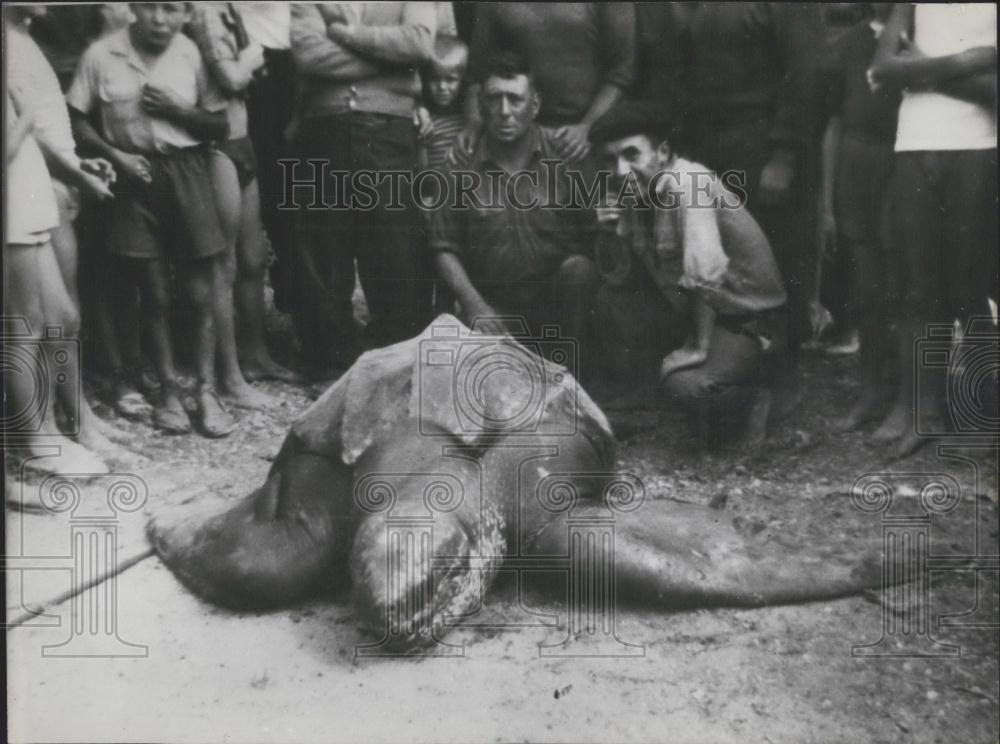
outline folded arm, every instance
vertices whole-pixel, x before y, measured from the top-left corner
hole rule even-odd
[[[899,4],[894,9],[880,39],[872,65],[868,72],[870,82],[876,87],[884,85],[896,88],[937,88],[940,84],[960,78],[974,77],[983,74],[997,75],[997,50],[995,46],[975,47],[950,55],[927,57],[910,40],[910,30],[913,19],[913,7],[909,4]]]
[[[434,3],[406,3],[399,24],[381,26],[356,23],[333,23],[327,29],[327,35],[335,41],[364,56],[390,63],[403,64],[417,64],[428,60],[432,57],[436,28],[436,12]]]
[[[327,37],[327,26],[317,6],[313,4],[293,4],[291,10],[291,27],[290,34],[292,55],[297,68],[303,75],[333,79],[345,82],[356,81],[376,76],[379,72],[377,64]]]

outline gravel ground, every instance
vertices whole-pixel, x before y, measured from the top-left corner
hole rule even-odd
[[[617,637],[642,648],[639,655],[616,658],[541,658],[538,645],[559,643],[562,631],[556,627],[495,628],[560,608],[551,599],[528,591],[525,600],[534,614],[524,614],[511,581],[502,581],[481,616],[486,628],[458,628],[448,640],[465,647],[461,658],[355,660],[359,637],[345,595],[271,613],[235,614],[210,607],[190,596],[152,556],[124,572],[118,579],[120,634],[150,647],[142,659],[42,659],[38,647],[66,635],[63,629],[24,626],[8,631],[9,732],[11,741],[580,741],[995,742],[998,738],[998,573],[962,571],[933,572],[930,581],[930,635],[961,650],[958,656],[863,658],[851,654],[852,646],[887,639],[886,648],[900,652],[928,639],[925,627],[911,627],[904,637],[899,621],[922,608],[912,595],[908,607],[886,604],[878,592],[824,603],[750,610],[699,610],[671,613],[619,608]],[[856,358],[812,358],[805,365],[807,398],[799,409],[754,457],[699,451],[681,417],[654,408],[608,412],[630,435],[619,449],[620,466],[642,477],[650,496],[713,505],[798,539],[879,534],[879,515],[860,512],[849,495],[855,480],[871,473],[891,484],[901,504],[917,504],[912,497],[937,472],[951,475],[961,490],[956,509],[931,521],[931,554],[997,553],[996,453],[959,451],[943,457],[931,448],[889,468],[862,435],[829,435],[826,424],[855,395]],[[138,470],[150,487],[150,500],[201,487],[236,497],[259,484],[291,421],[305,408],[316,391],[277,383],[265,383],[276,404],[264,411],[239,413],[239,431],[225,440],[162,436],[141,422],[117,422],[133,435],[132,448],[150,460]],[[65,601],[49,610],[68,620],[74,607]],[[954,613],[960,625],[939,626],[941,613]],[[569,648],[585,654],[589,641],[576,640]]]

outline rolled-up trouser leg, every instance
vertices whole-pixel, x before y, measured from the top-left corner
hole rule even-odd
[[[683,407],[705,415],[737,414],[747,409],[754,399],[755,388],[761,381],[763,360],[759,342],[751,336],[733,332],[717,323],[713,330],[707,359],[702,365],[678,371],[670,375],[664,383],[667,394]]]

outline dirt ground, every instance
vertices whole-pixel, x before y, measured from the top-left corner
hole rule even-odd
[[[565,636],[558,602],[528,591],[519,607],[513,580],[502,580],[473,626],[456,629],[448,638],[463,655],[424,659],[356,659],[355,647],[370,640],[359,635],[345,594],[270,613],[236,614],[205,605],[185,591],[153,556],[123,571],[115,581],[117,638],[146,647],[146,655],[52,658],[41,647],[60,643],[92,604],[61,598],[69,584],[68,571],[8,573],[8,617],[24,620],[8,632],[8,723],[10,741],[356,742],[361,741],[995,742],[998,738],[998,572],[953,570],[929,572],[929,603],[914,589],[899,605],[883,601],[879,592],[821,603],[750,610],[705,609],[668,613],[621,607],[615,619],[620,656],[587,657],[606,650],[603,637],[569,639],[565,656],[540,656],[540,646],[557,646]],[[862,435],[832,435],[826,424],[853,399],[857,359],[814,357],[805,362],[807,396],[801,408],[753,458],[698,450],[682,417],[650,405],[646,410],[610,411],[611,419],[629,435],[620,448],[620,466],[644,479],[649,497],[715,505],[764,528],[797,537],[879,535],[882,516],[858,510],[849,493],[863,475],[883,480],[912,512],[921,486],[946,474],[954,478],[958,499],[953,510],[930,519],[930,556],[997,556],[996,453],[963,450],[940,454],[931,448],[889,469]],[[119,422],[150,462],[135,470],[149,487],[148,501],[209,489],[237,498],[260,483],[288,425],[309,404],[309,390],[268,382],[277,404],[264,412],[240,413],[240,431],[225,440],[157,435],[141,422]],[[59,516],[7,509],[8,555],[58,555],[66,524]],[[123,517],[118,530],[118,559],[145,554],[142,512]],[[881,640],[887,657],[852,655],[852,648]],[[23,614],[42,605],[59,626]],[[20,498],[31,503],[39,483],[29,480]],[[94,586],[80,597],[99,596]]]

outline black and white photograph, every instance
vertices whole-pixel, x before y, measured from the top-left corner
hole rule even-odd
[[[7,740],[16,744],[692,743],[837,744],[844,742],[994,744],[1000,737],[1000,248],[997,146],[997,3],[596,2],[380,2],[15,2],[3,3],[3,298],[1,348]]]

